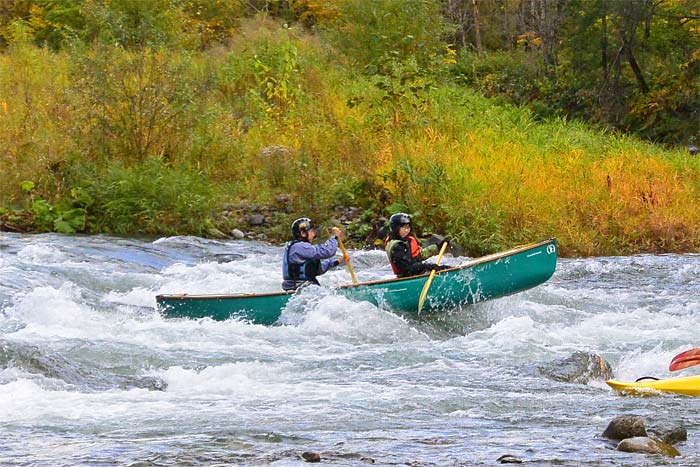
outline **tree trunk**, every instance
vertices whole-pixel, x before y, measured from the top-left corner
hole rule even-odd
[[[607,12],[605,8],[605,4],[603,1],[602,7],[603,9],[601,17],[602,23],[601,46],[601,63],[603,75],[603,79],[606,83],[608,80],[608,64],[607,60],[608,50],[607,25]]]
[[[472,0],[473,11],[474,19],[474,24],[475,32],[474,30],[475,38],[475,46],[478,54],[480,55],[482,52],[482,48],[480,28],[480,23],[478,5],[477,0]]]
[[[623,45],[624,51],[629,64],[633,72],[641,90],[645,94],[649,92],[649,88],[646,82],[642,72],[634,56],[632,49],[628,45]]]

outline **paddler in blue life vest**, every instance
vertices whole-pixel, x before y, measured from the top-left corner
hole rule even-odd
[[[331,227],[332,236],[325,243],[318,245],[313,245],[313,241],[316,235],[315,227],[309,218],[299,218],[292,223],[292,240],[286,244],[282,262],[283,278],[282,289],[287,290],[295,290],[303,284],[308,283],[320,285],[316,277],[345,262],[344,258],[333,259],[338,247],[338,239],[342,233],[338,227]]]
[[[442,244],[438,245],[431,245],[424,248],[421,248],[416,238],[411,233],[411,217],[405,213],[397,213],[390,216],[389,225],[390,232],[385,241],[386,252],[393,270],[397,277],[408,277],[423,274],[432,270],[440,270],[447,269],[451,266],[444,266],[422,262],[426,259],[437,254]]]

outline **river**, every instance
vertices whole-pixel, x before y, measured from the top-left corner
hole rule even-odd
[[[191,237],[129,239],[101,236],[25,235],[0,232],[0,466],[300,466],[303,451],[319,453],[323,465],[361,466],[370,465],[450,466],[499,465],[497,458],[508,453],[531,466],[700,466],[700,398],[677,396],[630,397],[616,394],[601,381],[579,384],[556,382],[541,375],[535,368],[579,351],[596,353],[611,363],[617,379],[633,380],[641,376],[671,377],[667,364],[676,353],[700,345],[700,256],[696,254],[560,259],[554,277],[535,289],[427,320],[408,320],[366,303],[351,302],[323,286],[301,307],[285,311],[276,326],[260,326],[237,321],[166,320],[156,311],[156,293],[235,293],[279,290],[281,247],[257,242],[208,240]],[[642,415],[646,420],[681,424],[688,429],[688,440],[677,445],[683,456],[675,458],[617,452],[600,434],[616,415]],[[356,275],[362,281],[392,276],[383,251],[350,251]],[[336,269],[319,278],[326,287],[350,283],[348,269]],[[455,265],[466,259],[447,256],[443,262]],[[698,366],[678,372],[684,375],[700,373]]]

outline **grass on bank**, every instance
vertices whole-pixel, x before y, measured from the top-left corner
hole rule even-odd
[[[0,59],[0,208],[0,218],[20,223],[19,210],[36,213],[36,199],[45,200],[54,211],[46,215],[54,221],[76,206],[65,202],[75,188],[86,194],[84,230],[92,233],[208,235],[238,227],[246,231],[245,215],[222,216],[223,204],[273,206],[278,194],[290,195],[286,210],[270,218],[279,225],[269,226],[271,241],[284,241],[291,220],[304,214],[329,223],[337,204],[363,207],[367,221],[400,209],[414,214],[421,231],[446,234],[476,255],[551,236],[558,237],[564,255],[602,255],[654,251],[685,252],[700,249],[700,158],[562,120],[537,121],[527,109],[501,105],[447,81],[419,96],[405,95],[390,100],[366,78],[335,59],[333,52],[313,38],[264,21],[247,27],[232,45],[197,53],[163,49],[128,51],[118,48],[74,50],[51,53],[27,43],[14,44]],[[31,197],[20,186],[28,179],[36,184]],[[359,243],[367,227],[352,225]]]

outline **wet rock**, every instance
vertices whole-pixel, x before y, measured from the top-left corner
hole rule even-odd
[[[630,438],[624,439],[617,446],[617,451],[654,454],[660,454],[672,457],[680,456],[680,453],[677,449],[670,445],[661,441],[647,437],[634,437]]]
[[[241,230],[237,229],[233,229],[231,232],[231,237],[232,237],[237,240],[242,240],[245,236],[243,232]]]
[[[222,239],[227,237],[223,232],[216,228],[212,227],[211,227],[207,229],[207,234],[209,238],[218,238]]]
[[[341,220],[345,223],[348,223],[357,219],[362,215],[362,210],[356,207],[346,207]]]
[[[127,377],[121,381],[123,381],[123,387],[127,389],[136,388],[140,388],[149,390],[160,391],[165,391],[167,388],[167,383],[161,379],[155,377],[146,376],[142,377],[131,378]]]
[[[291,197],[287,194],[279,194],[276,196],[277,210],[288,214],[292,212]]]
[[[248,216],[247,220],[250,225],[253,226],[259,226],[264,224],[265,223],[265,219],[264,215],[260,214],[254,214],[249,216]]]
[[[453,242],[448,240],[448,249],[445,251],[453,256],[466,256],[466,250],[461,246]],[[423,248],[431,245],[435,245],[439,247],[442,242],[447,238],[436,234],[433,234],[423,241]]]
[[[423,240],[422,245],[423,248],[434,245],[439,246],[446,237],[439,235],[435,234],[431,234],[430,236]]]
[[[643,418],[639,416],[628,415],[616,416],[609,424],[601,436],[614,440],[623,440],[627,438],[643,437],[647,436],[645,425]]]
[[[240,254],[236,253],[221,253],[223,254],[206,255],[204,258],[209,261],[213,261],[220,264],[245,259],[245,255]]]
[[[321,458],[319,454],[314,452],[307,452],[309,451],[302,453],[301,458],[306,462],[313,463],[317,463],[321,461]]]
[[[503,464],[520,464],[524,462],[519,458],[515,456],[508,454],[506,454],[501,456],[496,460],[499,462]]]
[[[612,367],[601,357],[595,354],[584,352],[576,352],[566,358],[554,361],[538,367],[539,372],[545,376],[557,381],[585,384],[592,380],[600,379],[605,380],[613,378],[613,374]]]
[[[655,438],[665,443],[673,445],[687,440],[687,429],[679,425],[661,425],[655,424],[647,428],[648,433],[653,434]]]
[[[386,226],[380,226],[377,230],[377,238],[381,239],[385,239],[389,234],[390,233],[388,227]]]
[[[157,377],[143,376],[129,376],[114,374],[95,368],[90,368],[71,361],[53,352],[47,352],[37,347],[20,343],[0,340],[0,369],[11,366],[19,368],[27,372],[62,381],[83,390],[87,389],[97,391],[116,389],[130,389],[139,388],[161,391],[167,389],[167,383]]]

